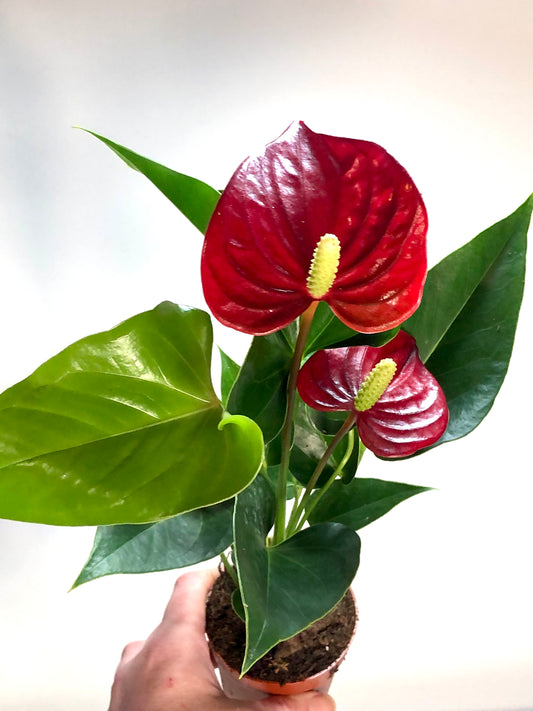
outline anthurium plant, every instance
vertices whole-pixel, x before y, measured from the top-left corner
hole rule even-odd
[[[211,381],[212,328],[210,315],[201,309],[165,302],[114,327],[74,343],[0,396],[0,517],[68,526],[98,526],[94,548],[75,585],[112,573],[137,573],[185,567],[219,555],[239,587],[235,606],[246,619],[247,636],[243,673],[278,642],[291,637],[328,613],[343,597],[358,569],[360,541],[357,531],[427,487],[360,477],[364,452],[389,460],[415,456],[470,433],[488,413],[503,381],[509,363],[524,285],[526,241],[533,196],[514,212],[427,271],[426,250],[427,214],[421,195],[407,171],[381,147],[371,142],[318,134],[299,122],[239,166],[222,193],[194,178],[173,171],[103,137],[96,136],[131,167],[148,177],[205,236],[200,271],[206,301],[213,316],[225,325],[254,337],[242,366],[221,351],[221,386],[216,390]]]

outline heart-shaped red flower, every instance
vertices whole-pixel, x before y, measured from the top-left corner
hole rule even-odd
[[[313,301],[324,300],[344,323],[357,331],[374,333],[394,327],[411,315],[419,304],[426,273],[426,246],[427,216],[420,194],[405,169],[381,147],[371,142],[316,134],[300,122],[292,124],[282,136],[267,146],[262,154],[245,160],[231,178],[218,203],[207,229],[202,256],[202,281],[206,301],[216,318],[230,327],[255,335],[271,333],[287,325],[304,312]]]
[[[361,346],[322,350],[314,354],[299,371],[297,385],[300,396],[312,408],[325,411],[355,411],[357,428],[362,442],[378,456],[390,458],[407,456],[436,442],[445,431],[448,420],[448,410],[444,394],[435,378],[425,367],[419,357],[414,338],[401,330],[395,338],[382,347]],[[390,358],[396,365],[395,373],[375,404],[363,411],[358,411],[354,403],[363,385],[377,365]]]

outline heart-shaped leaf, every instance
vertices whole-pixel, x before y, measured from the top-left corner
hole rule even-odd
[[[89,559],[75,582],[73,588],[100,577],[113,574],[144,573],[169,570],[189,566],[212,558],[230,546],[233,536],[232,520],[234,500],[229,500],[213,506],[191,511],[163,521],[149,524],[105,526],[98,527]]]
[[[294,348],[287,339],[285,330],[270,335],[254,338],[237,378],[229,395],[227,407],[228,411],[242,414],[254,420],[261,428],[265,441],[270,442],[280,430],[283,424],[287,404],[286,385]]]
[[[456,439],[467,434],[477,426],[489,411],[504,379],[511,354],[524,286],[527,233],[533,207],[533,194],[515,213],[483,232],[463,247],[445,258],[429,272],[421,305],[404,326],[416,339],[421,357],[444,390],[450,414],[447,430],[437,444]]]
[[[174,204],[191,223],[204,233],[216,205],[220,197],[220,193],[205,183],[195,178],[176,172],[104,137],[86,129],[82,129],[99,139],[121,158],[127,165],[145,176]]]
[[[431,488],[369,478],[356,478],[349,485],[337,480],[322,496],[319,491],[312,496],[309,503],[313,508],[308,520],[313,524],[329,521],[341,523],[355,530],[360,529],[384,515],[401,502],[419,493],[431,490]],[[320,496],[319,501],[315,504],[313,500]]]
[[[342,598],[354,578],[359,563],[360,539],[352,530],[338,523],[325,523],[305,529],[277,546],[267,546],[266,538],[273,521],[274,497],[269,483],[259,476],[255,482],[237,497],[234,517],[235,553],[247,626],[247,645],[242,670],[243,674],[274,645],[295,635],[328,613]]]
[[[152,522],[229,499],[252,481],[262,461],[263,447],[260,429],[250,419],[240,416],[223,416],[222,407],[215,394],[210,379],[212,336],[210,318],[205,312],[180,307],[166,302],[105,332],[80,340],[42,365],[33,375],[0,395],[0,517],[63,525],[89,525]]]

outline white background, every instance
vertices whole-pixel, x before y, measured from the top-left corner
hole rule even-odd
[[[314,131],[378,141],[405,165],[423,194],[430,216],[429,255],[431,264],[519,206],[533,189],[532,3],[525,0],[366,0],[269,0],[180,0],[120,1],[0,0],[0,388],[25,377],[41,362],[77,338],[106,328],[165,299],[203,306],[198,274],[201,237],[157,190],[91,137],[70,127],[86,126],[169,166],[221,188],[248,152],[276,137],[293,119],[303,119]],[[531,553],[531,376],[529,331],[533,311],[531,283],[526,294],[508,378],[491,413],[472,435],[412,461],[390,464],[367,457],[363,474],[438,487],[405,503],[362,532],[362,563],[354,585],[362,617],[354,645],[332,688],[340,711],[483,711],[533,708],[533,631]],[[0,707],[5,711],[104,711],[116,662],[125,641],[144,637],[158,621],[176,573],[107,578],[67,593],[91,548],[93,529],[65,529],[0,521]],[[243,358],[247,341],[217,327],[216,338],[235,358]]]

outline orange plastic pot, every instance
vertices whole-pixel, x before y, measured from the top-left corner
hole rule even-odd
[[[238,700],[258,700],[271,695],[292,695],[314,690],[324,693],[328,693],[334,675],[345,658],[357,628],[358,612],[355,597],[351,591],[354,598],[355,611],[356,615],[354,629],[349,643],[340,656],[325,669],[300,681],[281,684],[275,681],[266,681],[252,678],[245,675],[241,678],[238,671],[228,666],[222,657],[211,647],[211,652],[214,664],[218,667],[221,683],[226,696]]]

